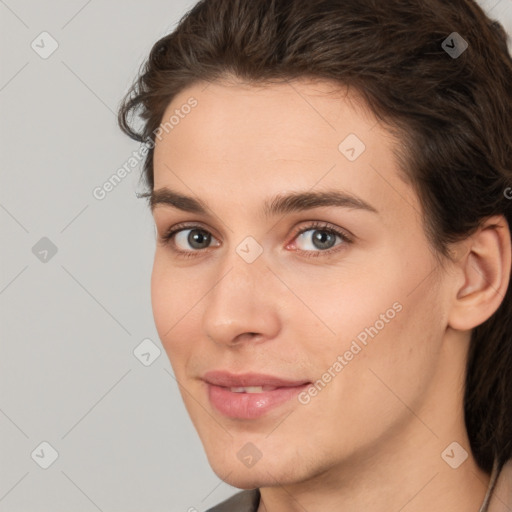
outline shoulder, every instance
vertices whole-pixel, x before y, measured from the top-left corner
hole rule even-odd
[[[489,505],[488,512],[509,512],[512,508],[512,459],[510,459],[503,467],[500,472],[493,491]]]
[[[226,500],[209,509],[207,512],[256,512],[259,504],[260,493],[258,489],[251,490],[247,490],[239,492]]]

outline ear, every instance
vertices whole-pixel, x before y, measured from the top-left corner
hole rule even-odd
[[[511,237],[509,227],[504,215],[489,217],[480,227],[478,231],[463,241],[454,245],[452,254],[460,253],[455,264],[457,274],[460,278],[456,284],[454,291],[452,306],[448,320],[448,325],[454,329],[461,330],[469,330],[481,324],[491,317],[499,307],[505,296],[509,284],[511,268]]]

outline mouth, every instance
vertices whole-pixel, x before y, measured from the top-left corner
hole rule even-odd
[[[291,380],[269,375],[250,373],[236,375],[223,371],[213,371],[205,374],[203,380],[207,386],[208,397],[211,405],[224,416],[234,419],[255,419],[288,402],[309,386],[312,382],[304,380]]]

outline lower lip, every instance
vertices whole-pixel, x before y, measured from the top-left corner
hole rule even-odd
[[[240,419],[255,419],[262,416],[271,410],[287,402],[295,397],[303,390],[307,388],[311,384],[305,384],[300,386],[275,388],[275,390],[258,393],[245,393],[231,392],[228,388],[207,384],[209,400],[216,409],[226,417]]]

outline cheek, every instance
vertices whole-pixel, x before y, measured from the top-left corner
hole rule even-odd
[[[182,319],[188,318],[188,314],[194,307],[201,295],[201,289],[197,286],[196,277],[193,270],[179,268],[167,257],[164,250],[156,249],[151,278],[151,297],[153,313],[159,329],[165,333],[171,329],[175,329]]]
[[[383,425],[390,425],[407,412],[403,403],[415,410],[427,391],[439,364],[444,328],[442,307],[437,303],[438,287],[427,280],[414,293],[407,287],[390,283],[388,293],[374,294],[361,303],[354,304],[352,317],[346,313],[347,325],[346,336],[340,336],[337,353],[331,354],[331,365],[338,354],[348,353],[351,360],[347,362],[333,386],[333,397],[351,410],[353,417],[379,418]],[[364,308],[364,314],[357,311],[357,306]]]
[[[151,301],[154,320],[159,335],[162,342],[165,341],[165,332],[173,326],[172,311],[174,311],[174,304],[176,301],[176,295],[171,286],[171,277],[169,272],[162,263],[156,250],[151,277]]]
[[[358,337],[363,341],[368,338],[367,329],[375,330],[375,323],[379,333],[385,332],[399,315],[407,288],[399,269],[388,265],[385,272],[380,264],[372,270],[370,264],[365,266],[364,271],[359,267],[348,264],[337,268],[312,268],[307,276],[291,271],[283,274],[283,280],[287,282],[294,295],[285,289],[283,296],[288,297],[286,307],[287,317],[282,319],[283,323],[298,329],[306,335],[299,337],[307,343],[310,337],[314,346],[307,349],[312,349],[316,359],[322,360],[322,352],[330,359],[350,348],[352,340]],[[323,352],[318,351],[319,344],[324,348]]]
[[[165,255],[161,255],[156,252],[151,278],[151,301],[154,321],[159,337],[174,369],[174,362],[187,356],[186,351],[192,344],[188,342],[191,335],[189,322],[194,313],[193,305],[197,300],[196,293],[192,292],[193,287],[187,285],[190,279],[185,280],[184,275],[177,271],[166,261]],[[184,326],[188,324],[189,328],[185,333]],[[181,280],[179,275],[184,276]]]
[[[302,318],[301,324],[296,327],[310,334],[302,338],[308,345],[302,346],[311,353],[315,372],[319,377],[330,369],[340,376],[332,387],[333,391],[352,396],[364,396],[371,402],[376,390],[385,387],[376,376],[381,376],[382,380],[414,394],[432,371],[437,361],[445,326],[445,322],[441,289],[432,273],[433,261],[425,255],[402,251],[394,251],[387,254],[381,254],[366,265],[364,273],[344,270],[329,282],[320,278],[315,281],[325,286],[308,286],[295,282],[296,295],[307,298],[307,303],[313,305],[314,313],[321,318],[321,323],[311,314],[294,311],[296,318]],[[343,357],[342,370],[339,364],[333,369],[339,356]],[[313,323],[319,324],[312,330]]]

